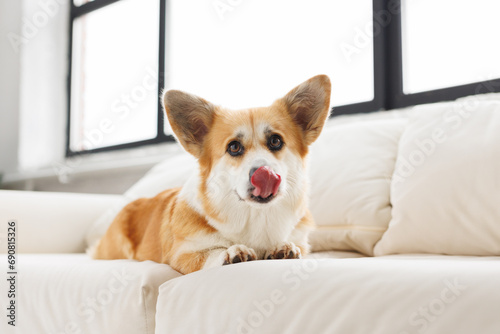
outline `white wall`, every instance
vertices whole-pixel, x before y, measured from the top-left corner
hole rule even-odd
[[[22,30],[24,39],[21,51],[20,102],[19,108],[20,112],[19,171],[30,171],[49,166],[54,162],[64,158],[66,134],[66,122],[67,108],[66,85],[68,62],[69,0],[23,0],[23,25]]]
[[[66,118],[66,91],[69,0],[26,0],[20,1],[0,0],[0,143],[0,170],[7,172],[16,172],[35,169],[50,165],[52,161],[61,160],[64,156]]]
[[[20,53],[13,48],[8,38],[9,35],[15,34],[20,35],[22,6],[22,1],[0,0],[0,172],[14,172],[17,170],[18,154],[19,111],[20,61]]]
[[[50,165],[52,161],[61,160],[64,156],[66,116],[66,88],[69,0],[24,0],[20,1],[0,0],[0,172],[11,173],[33,170]]]

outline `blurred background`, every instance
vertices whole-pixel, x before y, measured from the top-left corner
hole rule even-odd
[[[493,0],[150,0],[0,0],[0,185],[4,189],[105,193],[122,193],[155,164],[181,152],[164,120],[159,97],[163,89],[180,89],[196,94],[214,103],[235,109],[269,104],[299,83],[317,74],[327,74],[331,77],[333,117],[346,114],[373,112],[453,99],[468,95],[500,91],[500,44],[497,37],[500,2]]]

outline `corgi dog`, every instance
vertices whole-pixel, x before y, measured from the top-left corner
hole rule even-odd
[[[318,75],[300,84],[270,106],[240,110],[229,110],[213,104],[199,97],[176,90],[168,90],[163,97],[164,108],[176,138],[183,148],[198,160],[198,169],[182,188],[167,190],[152,198],[142,198],[128,204],[116,217],[94,250],[94,259],[124,259],[149,260],[168,264],[180,273],[187,274],[201,269],[261,259],[299,259],[309,251],[308,234],[315,224],[307,206],[308,185],[306,167],[306,160],[309,145],[317,139],[329,114],[331,84],[327,75]]]

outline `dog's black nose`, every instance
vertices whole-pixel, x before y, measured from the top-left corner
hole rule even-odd
[[[251,179],[254,173],[257,171],[258,167],[254,167],[256,168],[252,168],[249,173],[249,178],[251,182]]]

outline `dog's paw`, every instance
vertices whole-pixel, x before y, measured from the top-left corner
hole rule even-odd
[[[284,242],[283,244],[270,251],[267,251],[264,258],[267,259],[298,259],[302,257],[300,248],[295,245],[294,243],[290,242]]]
[[[233,245],[226,250],[223,254],[223,265],[225,265],[256,260],[257,258],[255,251],[251,248],[244,245]]]

